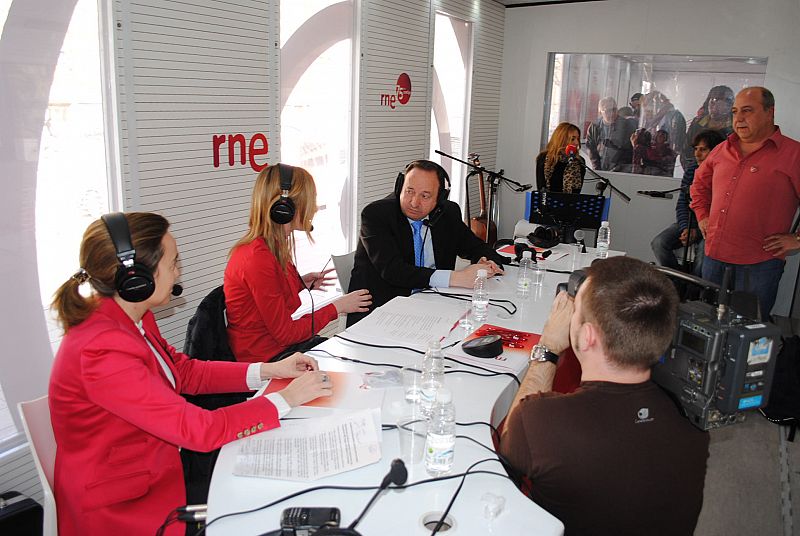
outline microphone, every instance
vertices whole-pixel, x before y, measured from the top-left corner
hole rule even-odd
[[[657,198],[663,198],[672,199],[673,197],[672,193],[668,192],[656,191],[637,191],[638,194],[652,197]]]
[[[174,284],[172,288],[171,294],[176,297],[181,295],[183,291],[183,287],[179,284]]]
[[[568,162],[572,162],[576,160],[576,157],[578,153],[578,147],[573,144],[568,144],[565,148],[565,153],[567,157]]]
[[[542,258],[545,259],[549,257],[552,253],[552,250],[548,250],[550,249],[543,251],[541,254]]]
[[[443,215],[444,211],[444,207],[438,204],[428,216],[427,218],[423,219],[423,225],[433,229],[437,222]]]
[[[398,486],[402,485],[406,482],[408,475],[406,467],[403,461],[399,458],[392,461],[390,471],[383,479],[379,488],[370,500],[367,505],[361,513],[348,527],[351,531],[358,524],[381,492],[391,484]]]

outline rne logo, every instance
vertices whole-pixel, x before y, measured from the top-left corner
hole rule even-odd
[[[404,105],[410,101],[411,95],[411,83],[410,76],[406,73],[401,73],[396,83],[394,94],[380,94],[380,102],[382,106],[387,106],[392,109],[396,109],[396,103]]]

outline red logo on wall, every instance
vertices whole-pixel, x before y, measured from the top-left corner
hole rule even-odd
[[[401,73],[396,83],[394,94],[380,94],[380,101],[382,106],[388,106],[393,109],[396,107],[396,103],[404,105],[410,101],[411,95],[411,81],[409,75],[406,73]]]
[[[396,93],[398,102],[403,105],[407,104],[410,99],[411,95],[411,81],[409,75],[405,73],[401,73],[397,80],[396,87]]]
[[[227,152],[227,159],[229,167],[238,164],[245,165],[249,162],[250,166],[254,171],[259,172],[268,166],[267,162],[261,163],[257,161],[257,157],[266,156],[269,150],[269,145],[266,135],[259,133],[255,133],[248,141],[245,135],[241,134],[219,135],[212,135],[212,141],[213,165],[215,168],[220,166],[222,150]]]

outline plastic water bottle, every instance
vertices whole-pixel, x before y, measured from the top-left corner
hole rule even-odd
[[[436,477],[449,473],[453,466],[456,429],[455,418],[455,409],[452,399],[452,393],[446,388],[442,388],[438,391],[428,428],[425,447],[425,468],[429,475]]]
[[[527,250],[522,253],[522,257],[519,263],[517,285],[517,295],[524,298],[528,296],[530,292],[532,267],[533,264],[531,251]]]
[[[420,391],[419,397],[420,409],[424,416],[429,417],[436,399],[437,394],[444,382],[444,358],[441,347],[441,342],[433,340],[429,342],[427,351],[423,360]]]
[[[472,299],[473,317],[475,321],[480,322],[485,321],[488,315],[489,294],[487,288],[487,278],[488,272],[484,269],[478,269],[475,281]]]
[[[611,240],[611,229],[608,221],[603,221],[597,235],[597,256],[600,258],[607,258]]]

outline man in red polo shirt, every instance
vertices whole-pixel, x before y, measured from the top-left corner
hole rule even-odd
[[[793,217],[800,203],[800,143],[783,135],[774,122],[774,97],[768,89],[761,87],[748,87],[739,92],[732,107],[734,133],[714,149],[698,169],[691,190],[691,209],[695,211],[700,229],[706,241],[702,278],[720,284],[726,266],[733,267],[733,289],[750,292],[758,296],[762,319],[767,319],[774,304],[787,253],[800,247],[800,236],[790,233]]]

